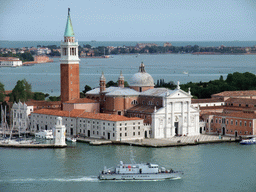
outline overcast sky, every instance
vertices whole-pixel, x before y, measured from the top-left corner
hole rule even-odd
[[[71,17],[76,39],[80,41],[88,41],[92,40],[103,41],[207,41],[232,41],[236,40],[245,41],[256,41],[256,0],[58,0],[0,0],[0,40],[41,41],[58,41],[63,39],[68,10],[68,6],[71,10]]]

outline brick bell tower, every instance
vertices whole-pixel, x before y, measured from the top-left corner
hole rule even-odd
[[[79,62],[80,60],[78,56],[78,43],[75,39],[72,25],[70,15],[70,10],[68,7],[68,14],[65,32],[64,35],[64,41],[65,42],[61,41],[61,57],[60,62],[61,62],[60,66],[61,74],[61,102],[70,101],[70,100],[79,99],[80,97],[79,73]]]

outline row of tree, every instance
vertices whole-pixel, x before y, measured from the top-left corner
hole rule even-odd
[[[14,54],[10,52],[4,54],[0,54],[0,57],[16,57],[20,59],[20,60],[24,62],[27,61],[34,61],[34,56],[33,58],[32,53],[28,52],[22,53],[22,54],[20,53]]]
[[[24,79],[22,80],[18,80],[15,86],[10,94],[6,95],[5,92],[4,86],[1,82],[0,85],[0,102],[4,102],[6,96],[8,96],[10,97],[9,101],[12,102],[20,102],[18,101],[25,102],[29,100],[29,99],[38,100],[45,100],[47,99],[49,101],[60,101],[60,96],[50,96],[47,92],[46,94],[41,92],[32,92],[32,86]]]

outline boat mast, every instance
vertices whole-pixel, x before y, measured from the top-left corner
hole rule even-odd
[[[4,137],[3,128],[3,113],[2,104],[1,107],[1,126],[3,135]]]
[[[6,113],[6,104],[5,107],[5,114],[4,112],[5,116],[4,121],[5,119],[4,128],[4,137],[6,137],[6,135],[5,131],[7,127]]]

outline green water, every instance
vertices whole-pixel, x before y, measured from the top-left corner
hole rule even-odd
[[[256,183],[256,178],[255,174],[256,168],[256,145],[244,146],[237,143],[212,144],[172,148],[148,148],[132,147],[136,162],[147,162],[156,163],[164,167],[176,170],[184,171],[184,175],[182,179],[175,180],[153,181],[99,181],[97,178],[99,171],[103,169],[103,166],[112,167],[119,163],[120,160],[129,163],[130,146],[92,146],[82,143],[71,144],[66,149],[22,149],[0,148],[0,192],[11,191],[52,191],[56,192],[83,191],[173,191],[255,191]]]

